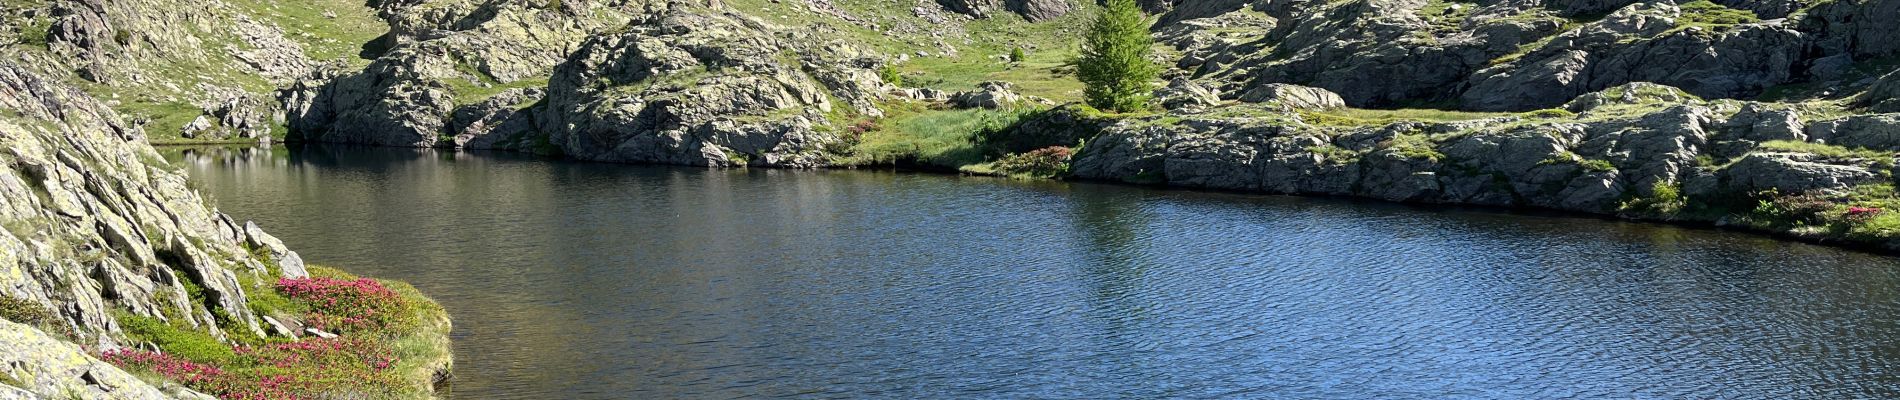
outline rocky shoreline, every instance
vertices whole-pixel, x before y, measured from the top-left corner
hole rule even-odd
[[[267,355],[287,343],[329,343],[316,338],[338,336],[305,323],[324,311],[305,300],[283,299],[278,286],[313,278],[299,255],[252,223],[241,223],[213,208],[145,142],[143,130],[125,123],[113,110],[79,90],[16,66],[0,64],[0,139],[0,245],[0,320],[0,394],[9,397],[144,398],[211,398],[191,381],[215,374],[199,371],[177,379],[146,380],[166,371],[142,362],[241,349]],[[448,316],[439,306],[409,288],[402,300],[420,322],[410,334],[432,336],[433,348],[384,368],[399,370],[446,371],[452,364],[447,347]],[[159,354],[128,365],[116,357],[140,352]],[[236,373],[238,364],[207,367]],[[284,376],[280,384],[299,383],[301,376]],[[141,367],[131,374],[119,367]]]

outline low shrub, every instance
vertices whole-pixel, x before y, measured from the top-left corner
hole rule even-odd
[[[254,347],[232,347],[233,357],[222,362],[205,362],[177,353],[160,353],[134,349],[121,349],[104,352],[100,359],[126,369],[147,372],[223,399],[280,399],[350,397],[344,394],[386,394],[365,392],[389,392],[401,385],[400,377],[388,372],[397,361],[386,347],[374,342],[344,338],[316,339]]]
[[[53,317],[52,313],[39,304],[28,300],[5,296],[0,296],[0,319],[4,319],[18,323],[29,325],[34,325],[52,321]]]
[[[1067,172],[1070,161],[1074,154],[1073,148],[1058,146],[1052,146],[1024,153],[1009,155],[995,162],[994,167],[997,171],[1010,174],[1020,174],[1041,177],[1050,177],[1059,176]]]
[[[879,77],[885,82],[895,86],[903,86],[903,78],[899,70],[892,64],[887,63],[882,66],[878,72]]]
[[[367,278],[348,279],[324,277],[281,279],[276,283],[276,289],[290,299],[306,303],[305,323],[318,329],[341,332],[381,331],[409,326],[413,314],[401,297],[375,280]]]

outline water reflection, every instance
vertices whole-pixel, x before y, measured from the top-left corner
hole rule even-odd
[[[166,149],[226,212],[264,225],[315,262],[411,281],[443,302],[457,318],[458,398],[868,397],[1623,398],[1895,398],[1900,279],[1891,258],[1719,232],[1576,218],[1330,200],[1151,190],[1113,186],[847,171],[714,170],[569,163],[502,154],[338,147]]]

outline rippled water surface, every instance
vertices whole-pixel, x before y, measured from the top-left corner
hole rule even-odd
[[[399,149],[283,148],[265,151],[169,149],[225,212],[259,222],[314,262],[411,282],[443,302],[456,318],[454,396],[469,399],[811,397],[984,398],[1867,398],[1900,396],[1900,265],[1892,258],[1723,232],[1597,220],[1320,199],[1167,191],[1115,186],[846,171],[711,170],[540,161],[516,156]]]

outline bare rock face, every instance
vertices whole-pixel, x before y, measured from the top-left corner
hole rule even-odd
[[[1886,75],[1861,96],[1860,102],[1870,109],[1877,112],[1900,112],[1900,72],[1894,72]]]
[[[379,2],[375,4],[392,26],[382,45],[390,49],[365,68],[353,72],[335,66],[318,69],[279,93],[287,111],[291,140],[409,147],[462,146],[472,141],[492,147],[500,140],[474,141],[477,137],[490,135],[500,120],[478,124],[456,123],[456,117],[482,112],[462,109],[472,106],[492,110],[498,103],[513,103],[520,90],[545,87],[540,80],[593,33],[623,25],[641,11],[636,3],[624,1],[574,1],[570,8],[548,9],[542,1],[516,0],[491,2],[445,0],[430,2]]]
[[[1669,1],[1594,0],[1556,0],[1455,4],[1394,0],[1325,3],[1287,0],[1240,1],[1210,0],[1172,4],[1154,28],[1160,41],[1181,51],[1176,65],[1196,81],[1222,82],[1221,92],[1239,94],[1270,84],[1294,84],[1322,88],[1338,94],[1350,106],[1366,108],[1404,107],[1413,104],[1447,104],[1461,109],[1484,111],[1526,111],[1560,106],[1572,98],[1629,83],[1646,82],[1671,86],[1698,97],[1714,99],[1747,99],[1783,84],[1811,82],[1862,90],[1867,83],[1835,80],[1868,61],[1900,54],[1900,35],[1867,22],[1900,15],[1900,1],[1725,0],[1686,8]]]
[[[1552,107],[1576,96],[1630,82],[1650,82],[1678,87],[1689,93],[1708,98],[1731,98],[1751,96],[1773,85],[1792,80],[1806,45],[1804,34],[1781,24],[1771,23],[1744,25],[1718,31],[1694,26],[1678,29],[1666,21],[1687,17],[1673,5],[1644,3],[1628,6],[1595,23],[1559,36],[1556,40],[1567,46],[1549,46],[1529,52],[1517,60],[1476,72],[1462,98],[1466,108],[1478,110],[1517,111]]]
[[[181,394],[161,392],[87,356],[68,341],[103,350],[139,344],[126,342],[114,312],[161,319],[216,335],[263,335],[258,318],[252,314],[239,276],[261,279],[302,275],[301,259],[253,224],[241,224],[207,207],[204,199],[187,187],[185,175],[171,170],[145,141],[143,132],[85,93],[12,65],[0,64],[0,110],[0,170],[0,222],[9,228],[0,232],[0,296],[42,307],[50,317],[32,327],[0,321],[0,374],[30,378],[21,389],[45,397],[61,397],[72,388],[124,398],[159,398]],[[202,288],[201,297],[186,292],[186,283]],[[251,248],[261,248],[265,258],[252,257]]]
[[[555,71],[546,97],[546,112],[539,125],[551,144],[569,156],[586,160],[712,166],[742,165],[808,167],[825,163],[827,147],[838,143],[826,114],[845,112],[850,105],[836,103],[831,98],[859,99],[892,91],[869,68],[876,63],[853,60],[864,52],[811,36],[785,37],[770,32],[787,30],[750,19],[703,10],[675,9],[618,34],[593,37]],[[878,88],[871,92],[838,92],[849,88]]]

